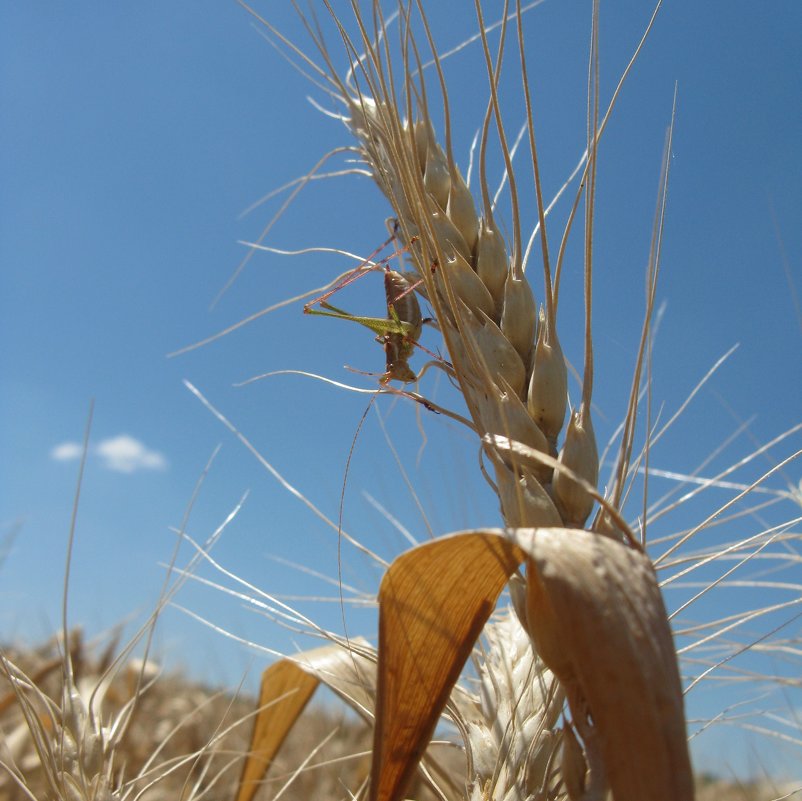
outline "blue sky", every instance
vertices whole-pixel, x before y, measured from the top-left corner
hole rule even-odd
[[[233,384],[270,370],[297,369],[353,381],[342,365],[380,371],[383,354],[360,326],[303,316],[296,304],[206,347],[170,360],[165,355],[215,332],[272,303],[319,284],[350,266],[340,257],[283,258],[258,254],[214,309],[210,304],[246,252],[238,240],[254,240],[278,207],[276,200],[240,216],[258,198],[307,171],[330,148],[349,143],[346,130],[308,104],[306,95],[329,104],[271,48],[236,3],[172,1],[125,6],[97,2],[4,4],[0,13],[0,335],[2,342],[0,534],[17,532],[2,568],[0,631],[6,637],[45,638],[57,629],[67,534],[77,475],[76,451],[94,398],[92,440],[78,518],[69,616],[93,633],[150,609],[159,592],[175,535],[210,455],[222,445],[191,512],[188,531],[202,540],[218,526],[247,490],[250,496],[214,552],[225,566],[273,594],[336,594],[333,588],[271,559],[273,555],[336,576],[336,537],[289,496],[182,384],[188,378],[298,487],[336,520],[344,466],[366,400],[296,376],[280,376],[239,388]],[[671,413],[721,354],[740,345],[653,457],[657,468],[688,472],[747,419],[751,425],[717,461],[727,465],[802,420],[801,250],[802,10],[797,2],[703,4],[669,0],[622,96],[601,148],[596,250],[597,428],[609,435],[624,409],[642,305],[643,282],[664,137],[676,82],[678,103],[660,293],[666,309],[655,351],[655,401]],[[528,14],[540,151],[547,194],[558,187],[583,151],[588,5],[550,0]],[[382,407],[435,534],[498,520],[495,502],[478,477],[473,444],[442,420],[424,420],[428,443],[416,467],[421,438],[413,409]],[[385,238],[383,222],[390,211],[369,181],[350,177],[310,187],[271,233],[268,243],[281,248],[333,246],[367,254]],[[363,494],[376,498],[420,540],[427,532],[372,413],[354,450],[345,508],[345,527],[388,559],[406,544]],[[177,610],[167,610],[157,639],[161,654],[210,680],[228,684],[264,662]],[[179,603],[248,639],[287,651],[295,638],[207,587],[186,587]],[[602,10],[602,94],[607,99],[649,16],[642,3],[605,4]],[[486,92],[477,50],[448,62],[455,113],[462,122],[455,146],[464,167]],[[441,47],[454,45],[474,30],[474,19],[444,11],[431,18]],[[581,365],[580,302],[564,300],[561,323],[566,350]],[[367,278],[339,303],[367,315],[380,312],[381,290]],[[367,591],[375,588],[380,572],[346,549],[345,579]],[[299,43],[306,41],[290,10],[265,3],[259,9]],[[304,606],[325,626],[341,626],[335,603]],[[798,433],[761,463],[762,470],[801,446]],[[349,617],[351,633],[371,633],[370,612]],[[776,487],[800,482],[798,463],[777,477]]]

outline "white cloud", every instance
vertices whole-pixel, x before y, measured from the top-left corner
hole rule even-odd
[[[51,459],[58,461],[70,461],[80,458],[83,448],[79,443],[73,442],[64,442],[52,448],[50,455]]]
[[[163,454],[149,449],[140,441],[124,433],[115,437],[104,439],[96,445],[95,452],[100,456],[104,468],[117,472],[130,473],[140,470],[163,470],[167,468],[167,461]]]

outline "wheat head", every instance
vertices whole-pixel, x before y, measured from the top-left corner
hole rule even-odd
[[[492,636],[492,655],[485,664],[485,718],[460,719],[471,757],[468,795],[473,798],[603,798],[609,787],[617,799],[688,799],[693,795],[679,675],[668,619],[650,561],[619,513],[620,485],[605,497],[596,488],[600,466],[591,410],[594,375],[592,330],[593,234],[597,148],[606,119],[599,112],[598,5],[593,6],[593,39],[589,58],[587,151],[581,180],[556,260],[550,250],[540,173],[520,2],[503,4],[497,53],[491,53],[481,2],[473,4],[487,79],[485,111],[479,146],[479,206],[455,161],[447,84],[422,3],[397,5],[391,27],[378,2],[364,12],[353,4],[354,39],[327,2],[352,67],[341,79],[315,19],[303,19],[325,66],[321,70],[296,47],[283,40],[312,67],[342,105],[341,117],[355,138],[359,157],[389,203],[395,235],[407,252],[410,269],[388,294],[388,372],[382,381],[413,381],[398,343],[418,336],[419,313],[399,317],[400,301],[414,291],[430,306],[449,358],[437,364],[460,388],[484,461],[490,463],[505,529],[463,533],[420,548],[395,562],[382,581],[371,800],[399,800],[455,686],[455,678],[503,586],[525,561],[526,577],[515,591],[518,633],[527,640],[524,650],[511,634]],[[507,48],[515,51],[526,110],[530,162],[526,170],[535,188],[543,278],[543,302],[539,307],[525,271],[524,226],[518,196],[521,167],[516,167],[498,96],[499,75]],[[568,411],[567,368],[558,332],[559,283],[567,239],[580,206],[584,208],[584,360],[581,399]],[[487,151],[493,142],[503,157],[512,217],[510,242],[503,236],[487,173]],[[436,77],[444,137],[437,136],[432,89],[423,78],[426,49]],[[505,708],[504,698],[525,698],[525,686],[539,688],[523,720]],[[627,474],[631,438],[623,437],[621,475]],[[572,721],[561,727],[556,717],[566,698]],[[454,631],[437,633],[437,622],[453,614]],[[418,671],[427,676],[407,685],[403,676]],[[456,564],[463,573],[450,580],[444,574]],[[513,651],[522,671],[504,660]],[[501,720],[507,733],[496,737]]]

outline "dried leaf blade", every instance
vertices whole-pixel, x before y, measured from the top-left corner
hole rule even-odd
[[[287,735],[294,725],[319,684],[319,680],[289,659],[283,659],[271,665],[263,672],[259,700],[259,711],[256,717],[247,758],[244,763],[236,801],[251,801]]]
[[[236,801],[251,801],[287,736],[297,721],[319,684],[323,683],[344,700],[365,720],[370,720],[373,713],[375,685],[375,656],[364,638],[356,638],[348,642],[348,647],[332,644],[309,650],[281,660],[269,666],[262,675],[259,703],[247,758],[243,766]]]
[[[682,689],[669,622],[651,562],[642,551],[581,529],[552,529],[518,530],[514,536],[530,555],[527,570],[527,618],[540,655],[565,686],[576,723],[590,725],[600,751],[609,783],[616,801],[683,801],[693,798],[693,782],[685,728]]]
[[[516,545],[495,531],[461,532],[421,545],[398,558],[387,571],[380,588],[379,655],[377,698],[370,797],[374,801],[398,801],[431,737],[451,691],[470,652],[509,577],[523,560],[524,554]]]

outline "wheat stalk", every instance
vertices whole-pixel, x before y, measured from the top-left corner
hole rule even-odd
[[[507,715],[515,732],[526,732],[526,747],[510,747],[503,736],[491,758],[480,752],[495,724],[489,716],[483,727],[462,722],[472,759],[469,795],[478,798],[602,798],[609,786],[617,799],[693,797],[679,676],[669,625],[653,568],[618,511],[622,480],[609,501],[596,490],[599,462],[591,416],[593,376],[592,316],[593,230],[597,146],[603,127],[598,94],[598,6],[594,3],[588,86],[588,144],[584,171],[553,271],[546,224],[519,1],[512,13],[505,2],[497,54],[491,54],[480,1],[474,4],[489,89],[480,143],[481,213],[454,159],[447,85],[422,4],[397,6],[398,50],[389,47],[390,31],[379,3],[363,16],[354,5],[355,40],[329,6],[352,66],[347,79],[340,79],[315,21],[303,20],[326,67],[317,73],[344,107],[342,118],[356,139],[358,153],[392,208],[396,233],[412,264],[405,283],[429,303],[450,358],[440,366],[459,386],[484,455],[491,462],[505,530],[462,533],[421,547],[396,561],[382,581],[371,800],[400,799],[497,596],[522,561],[528,574],[517,591],[520,631],[528,639],[528,685],[558,682],[522,719]],[[498,81],[508,39],[515,39],[524,97],[542,257],[544,304],[539,310],[527,277],[516,171],[498,97]],[[564,429],[567,407],[567,369],[557,329],[559,283],[565,244],[582,198],[584,202],[585,357],[581,398]],[[398,318],[398,294],[388,293],[388,379],[414,380],[400,354],[399,339],[419,336],[419,314]],[[494,138],[506,166],[512,221],[511,245],[502,236],[488,186],[486,154]],[[486,676],[496,682],[494,714],[502,714],[502,695],[526,697],[519,673],[515,688],[501,682],[502,638],[496,637]],[[422,52],[429,49],[442,99],[443,141],[436,136],[430,89],[423,79]],[[561,706],[565,692],[573,722],[559,728],[554,710]],[[627,476],[632,431],[622,441],[620,476]],[[650,282],[653,291],[660,246],[656,246]],[[584,529],[596,500],[601,508],[594,521]],[[635,392],[627,415],[634,420],[638,396]],[[500,767],[488,768],[503,750]],[[310,66],[315,64],[285,40]]]
[[[453,372],[492,465],[504,522],[510,529],[577,529],[583,527],[594,504],[598,454],[591,419],[593,352],[591,335],[592,229],[597,144],[600,135],[597,42],[598,8],[594,7],[594,36],[589,65],[588,155],[581,194],[585,194],[585,365],[580,406],[572,412],[558,452],[567,407],[567,369],[557,333],[557,284],[552,277],[519,3],[515,17],[537,201],[546,304],[537,315],[537,305],[523,270],[522,231],[513,162],[496,92],[507,32],[506,4],[498,54],[494,62],[484,31],[486,29],[479,2],[475,4],[490,93],[480,145],[481,216],[455,163],[446,85],[435,47],[431,50],[443,96],[444,147],[438,144],[429,111],[426,85],[414,79],[420,57],[406,8],[398,8],[402,42],[401,86],[396,90],[389,48],[384,47],[388,33],[375,5],[377,22],[370,36],[361,18],[358,46],[345,40],[355,59],[353,85],[337,84],[348,110],[348,124],[356,137],[368,168],[393,209],[415,268],[410,280],[424,286],[453,365]],[[580,546],[594,552],[581,570],[570,543],[577,539],[559,533],[548,556],[528,548],[527,613],[522,617],[540,656],[563,682],[583,749],[570,728],[565,738],[563,781],[570,796],[602,797],[609,781],[617,798],[680,798],[692,797],[690,764],[684,747],[681,689],[665,613],[651,570],[637,559],[621,561],[617,552],[629,531],[608,505],[591,530],[598,536],[613,536],[616,548],[589,540]],[[640,732],[644,737],[632,762],[639,762],[643,771],[620,765],[626,736],[617,736],[633,723],[622,708],[626,694],[597,681],[606,671],[649,673],[650,659],[643,651],[626,667],[623,652],[604,654],[604,649],[587,641],[593,628],[578,619],[573,628],[566,626],[568,608],[555,612],[559,588],[548,586],[549,578],[579,586],[593,578],[582,570],[605,572],[604,582],[631,586],[621,601],[638,594],[636,575],[643,578],[641,598],[654,608],[661,635],[654,635],[663,677],[668,682],[663,708],[648,710],[652,718]],[[484,157],[493,121],[510,182],[512,244],[508,249],[493,218]],[[394,770],[384,740],[394,736],[393,722],[384,731],[379,719],[375,744],[372,798],[396,798],[403,789],[407,768],[385,779]],[[636,623],[622,613],[613,625],[633,637]],[[664,727],[669,740],[647,735],[644,728]],[[492,797],[505,797],[507,782],[498,782]],[[511,774],[521,775],[523,760],[511,760]],[[421,26],[431,42],[425,13],[420,9]],[[600,617],[600,609],[583,609],[580,615]],[[577,598],[565,597],[566,607],[577,607]],[[597,606],[609,600],[601,594],[592,599]],[[386,613],[392,600],[384,593]],[[386,716],[398,716],[398,704]],[[616,563],[623,573],[614,579]]]

